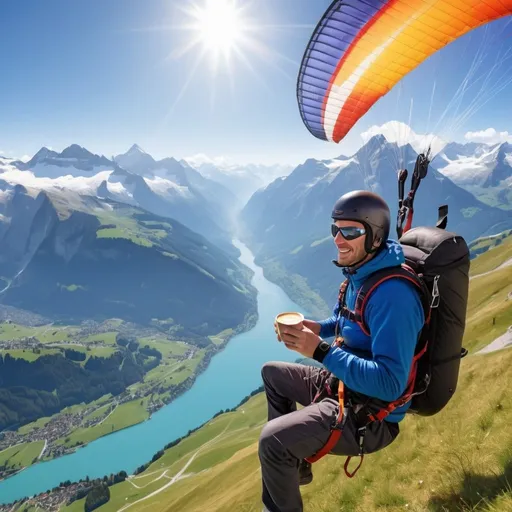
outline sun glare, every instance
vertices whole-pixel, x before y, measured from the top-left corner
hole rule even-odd
[[[197,32],[197,36],[201,41],[206,50],[217,52],[220,51],[226,54],[230,52],[237,43],[239,43],[244,30],[244,22],[234,2],[229,0],[207,0],[206,4],[202,7],[197,7],[194,13],[197,23],[195,29]]]
[[[166,118],[170,118],[170,115],[187,90],[196,73],[203,73],[206,69],[211,75],[204,92],[210,95],[213,107],[216,92],[215,79],[218,73],[222,81],[227,78],[232,93],[236,93],[235,80],[235,68],[239,65],[243,66],[261,86],[269,88],[256,66],[261,63],[273,67],[275,71],[291,82],[295,81],[295,75],[286,72],[285,65],[292,65],[295,71],[299,63],[287,57],[268,44],[270,30],[280,31],[288,29],[306,28],[302,25],[276,25],[264,23],[262,13],[258,6],[258,0],[242,0],[227,0],[184,0],[177,8],[184,14],[178,24],[171,28],[180,34],[181,43],[175,44],[167,59],[183,59],[188,61],[189,71],[183,82],[182,88],[176,96]]]
[[[193,40],[189,46],[195,46],[199,44],[202,48],[203,54],[207,54],[214,59],[212,63],[215,68],[218,63],[218,58],[222,55],[227,61],[233,51],[239,52],[245,34],[248,30],[248,26],[242,15],[242,9],[236,5],[236,0],[205,0],[202,5],[193,4],[186,12],[189,16],[193,18],[193,22],[186,27],[193,32]]]

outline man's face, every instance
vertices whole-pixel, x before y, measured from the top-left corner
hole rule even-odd
[[[334,242],[338,249],[338,256],[337,260],[340,265],[348,268],[358,262],[363,263],[362,259],[366,256],[371,257],[371,255],[367,255],[365,249],[365,233],[353,240],[346,240],[339,231],[334,238]],[[333,223],[340,228],[356,228],[364,230],[364,225],[356,221],[344,220],[337,220]]]

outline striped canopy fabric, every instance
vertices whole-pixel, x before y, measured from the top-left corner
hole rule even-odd
[[[395,84],[432,54],[466,33],[481,25],[512,13],[512,0],[336,0],[330,6],[317,25],[305,51],[298,76],[297,89],[297,98],[302,119],[309,131],[317,138],[338,143],[379,98],[388,92]]]

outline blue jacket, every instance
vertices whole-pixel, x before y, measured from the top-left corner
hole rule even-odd
[[[424,314],[419,295],[413,284],[401,279],[391,279],[378,286],[369,299],[365,311],[365,320],[372,336],[366,336],[356,323],[340,317],[338,332],[344,339],[343,347],[331,347],[322,364],[350,388],[361,393],[387,401],[392,401],[398,398],[405,390],[419,333],[424,325]],[[357,291],[369,274],[386,267],[395,266],[404,262],[404,256],[400,244],[388,239],[386,248],[362,266],[352,275],[342,269],[349,282],[346,294],[346,306],[353,311]],[[338,309],[336,304],[332,317],[320,322],[320,338],[334,337]],[[402,420],[410,403],[397,409],[387,417],[387,421],[398,422]]]

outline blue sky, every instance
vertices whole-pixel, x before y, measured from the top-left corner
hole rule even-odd
[[[51,0],[44,2],[24,0],[3,0],[0,11],[0,150],[4,156],[33,155],[43,144],[59,151],[71,143],[77,143],[96,153],[111,156],[127,150],[135,142],[157,158],[173,156],[180,158],[202,153],[212,157],[224,156],[240,162],[285,163],[297,164],[310,157],[325,158],[352,153],[363,143],[362,132],[395,119],[409,124],[419,134],[439,124],[437,131],[464,143],[466,133],[473,132],[472,138],[504,139],[512,135],[512,83],[490,99],[491,90],[512,77],[512,58],[496,66],[496,57],[512,46],[512,25],[509,19],[500,20],[472,32],[428,59],[374,106],[354,127],[351,133],[338,145],[315,139],[302,124],[296,101],[296,79],[303,52],[315,25],[331,1],[327,0],[256,0],[237,3],[245,6],[245,15],[256,28],[250,35],[264,51],[240,47],[245,60],[233,59],[228,67],[221,65],[214,74],[211,65],[211,54],[194,69],[199,46],[179,57],[179,50],[191,42],[195,34],[183,27],[193,19],[184,11],[191,2],[184,0]],[[446,121],[438,122],[474,62],[479,64],[465,95],[450,109]],[[477,99],[482,107],[458,126],[449,123]],[[504,132],[500,137],[474,133],[489,129]],[[495,70],[481,91],[482,79],[494,65]],[[193,0],[200,7],[206,0]],[[434,102],[429,101],[435,89]]]

